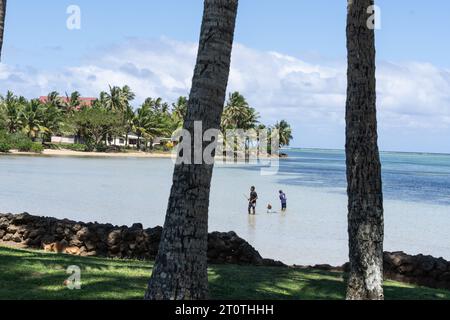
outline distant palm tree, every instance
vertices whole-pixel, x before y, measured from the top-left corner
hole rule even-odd
[[[238,92],[230,93],[227,104],[223,112],[222,121],[222,129],[241,129],[246,130],[250,129],[255,128],[258,123],[259,115],[254,108],[251,108],[243,95]]]
[[[125,86],[121,88],[116,86],[113,87],[109,86],[109,93],[102,92],[100,95],[100,101],[104,103],[107,108],[112,111],[119,113],[121,117],[124,128],[126,132],[122,132],[126,135],[126,140],[128,143],[128,137],[129,131],[126,130],[126,125],[130,118],[129,115],[130,115],[129,110],[131,108],[130,103],[135,98],[135,94],[131,90],[129,86]]]
[[[274,128],[278,134],[279,144],[280,147],[286,146],[290,146],[290,142],[293,138],[292,134],[292,130],[289,124],[284,120],[280,120],[282,121],[275,123]]]
[[[52,92],[51,92],[47,95],[46,104],[54,106],[54,107],[62,110],[66,108],[66,104],[62,98],[60,97],[58,92],[54,91]]]
[[[118,112],[123,115],[126,113],[127,108],[130,104],[131,101],[135,99],[135,94],[131,91],[130,87],[126,86],[122,88],[116,86],[112,87],[110,85],[109,89],[109,93],[101,93],[101,99],[103,99],[108,109]]]
[[[0,60],[1,62],[1,57],[3,42],[4,33],[4,29],[6,13],[7,0],[0,0]]]
[[[63,111],[53,104],[46,103],[48,104],[42,105],[41,106],[42,109],[40,129],[43,135],[43,142],[51,142],[51,137],[59,132],[63,118],[62,117]]]
[[[348,63],[348,82],[346,112],[346,158],[348,191],[348,223],[350,270],[347,293],[347,299],[383,299],[383,241],[384,237],[383,204],[381,166],[377,138],[375,59],[375,34],[373,28],[369,28],[367,24],[369,17],[367,9],[374,4],[374,0],[348,0],[347,35]]]
[[[41,108],[41,104],[39,100],[34,99],[27,103],[21,113],[21,121],[23,128],[24,133],[30,138],[35,141],[39,134],[42,128],[43,113]]]
[[[154,300],[165,299],[190,300],[205,299],[208,295],[207,253],[209,195],[213,169],[213,165],[205,163],[203,158],[203,164],[195,164],[193,151],[189,163],[182,162],[183,158],[180,154],[174,170],[173,181],[161,242],[145,298]],[[231,55],[238,4],[238,0],[205,0],[199,47],[189,101],[188,109],[183,128],[194,137],[194,123],[198,121],[202,123],[203,131],[220,128],[220,121],[223,110],[230,68]],[[202,152],[209,144],[203,143]],[[190,141],[191,147],[195,146],[194,141]]]
[[[188,98],[183,96],[178,98],[177,102],[172,105],[172,113],[174,120],[173,118],[176,128],[174,129],[182,127],[185,117],[187,113]]]
[[[5,97],[0,97],[1,108],[5,122],[5,126],[9,133],[15,133],[19,131],[22,127],[21,116],[21,111],[24,106],[23,98],[19,99],[10,91],[8,91]]]
[[[140,138],[143,137],[146,142],[150,140],[150,144],[153,144],[154,139],[167,133],[167,128],[164,123],[161,122],[159,118],[151,108],[148,104],[143,104],[142,107],[137,109],[134,117],[133,124],[133,130],[138,137],[138,149],[140,149]]]
[[[80,108],[82,104],[81,98],[81,94],[77,91],[73,91],[70,96],[66,93],[66,98],[65,107],[66,111],[72,111],[76,110]]]

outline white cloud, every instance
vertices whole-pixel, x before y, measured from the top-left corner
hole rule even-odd
[[[196,44],[176,41],[165,38],[155,40],[128,39],[125,43],[101,49],[87,58],[80,65],[67,67],[59,72],[0,64],[0,87],[12,90],[29,98],[47,94],[49,91],[56,90],[62,93],[77,90],[86,96],[96,95],[110,85],[128,85],[137,93],[137,101],[141,102],[147,97],[160,96],[172,102],[179,96],[188,94],[197,52]],[[346,68],[345,61],[332,65],[312,63],[276,52],[264,52],[252,49],[240,44],[236,44],[233,53],[229,91],[239,90],[260,113],[264,122],[272,122],[281,118],[285,118],[294,124],[295,131],[311,134],[316,127],[318,134],[329,134],[335,145],[343,142],[343,134],[346,93]],[[381,128],[386,131],[399,128],[450,132],[450,71],[439,68],[428,63],[407,63],[397,64],[379,61],[377,72],[378,90],[378,111]],[[328,137],[322,136],[316,141],[326,141]],[[312,130],[305,131],[305,126]]]

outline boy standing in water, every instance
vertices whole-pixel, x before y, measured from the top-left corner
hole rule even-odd
[[[286,195],[281,189],[279,192],[279,196],[281,203],[281,211],[284,212],[286,211],[287,207],[287,200]]]
[[[253,211],[253,215],[257,214],[256,213],[256,204],[258,197],[257,192],[256,194],[255,188],[253,185],[250,190],[250,196],[249,200],[248,213],[249,215],[252,214],[252,210]]]

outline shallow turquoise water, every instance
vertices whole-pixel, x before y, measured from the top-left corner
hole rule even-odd
[[[344,152],[328,150],[289,150],[289,158],[280,161],[278,171],[273,175],[262,175],[260,166],[216,166],[213,179],[210,208],[210,230],[226,231],[234,230],[258,249],[263,256],[282,260],[287,263],[308,264],[322,263],[339,264],[347,261],[346,188]],[[141,222],[148,227],[163,224],[171,182],[173,163],[167,159],[155,159],[59,158],[0,156],[0,212],[21,212],[87,221],[109,222],[120,225]],[[386,250],[402,250],[412,253],[423,253],[450,258],[450,155],[442,155],[393,153],[382,153],[385,202],[386,238],[385,244]],[[259,195],[258,214],[252,218],[246,214],[247,206],[244,196],[251,185],[255,185]],[[284,189],[288,198],[288,212],[284,214],[267,214],[265,208],[269,202],[277,209],[279,205],[277,195],[278,189]]]

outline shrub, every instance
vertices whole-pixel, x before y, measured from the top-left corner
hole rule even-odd
[[[0,153],[6,153],[10,151],[11,147],[11,146],[8,142],[4,141],[0,141]]]
[[[33,143],[31,147],[30,151],[36,153],[42,153],[44,150],[44,148],[42,144],[38,143]]]
[[[9,135],[9,139],[11,146],[12,149],[16,149],[19,151],[23,152],[27,152],[31,151],[31,150],[33,143],[30,138],[25,135],[26,134],[19,133],[16,133]]]
[[[20,140],[15,143],[14,142],[14,146],[18,151],[23,152],[29,152],[31,151],[33,146],[33,142],[30,140],[29,139],[27,140],[23,139],[25,140]]]

